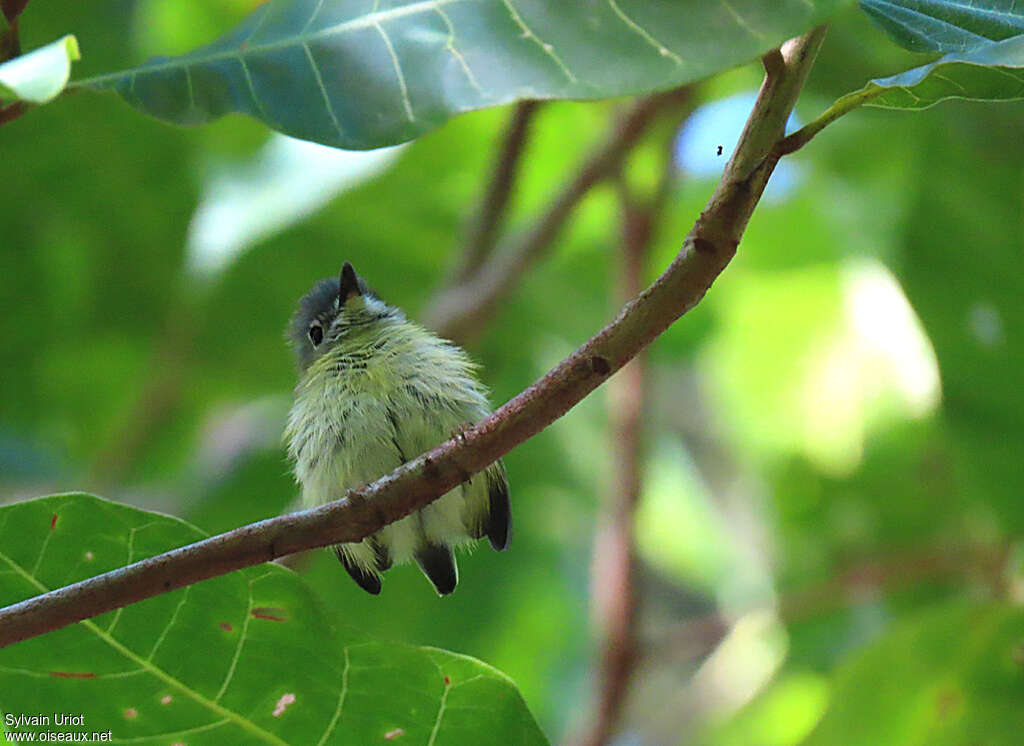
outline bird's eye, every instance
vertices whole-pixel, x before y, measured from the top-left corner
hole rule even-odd
[[[322,343],[324,334],[322,325],[318,322],[313,322],[309,328],[308,335],[315,348]]]

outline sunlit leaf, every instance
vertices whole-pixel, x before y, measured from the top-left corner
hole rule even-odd
[[[269,564],[233,573],[154,598],[0,650],[0,688],[4,712],[18,714],[61,712],[86,715],[86,722],[69,727],[50,722],[13,726],[21,731],[112,731],[114,740],[156,743],[222,744],[227,743],[361,744],[402,738],[409,743],[545,744],[545,740],[510,679],[474,659],[439,650],[372,641],[346,630],[337,631],[303,582],[288,570]],[[0,508],[0,603],[11,603],[201,538],[202,533],[182,521],[80,494],[69,493]]]
[[[68,35],[60,39],[33,51],[0,64],[0,100],[18,100],[36,104],[46,103],[54,98],[64,89],[70,75],[71,63],[81,58],[76,36]]]
[[[248,114],[289,135],[347,148],[372,148],[412,139],[461,112],[526,99],[570,98],[591,99],[663,89],[693,81],[749,60],[828,17],[844,0],[734,0],[730,2],[625,0],[579,5],[554,1],[522,3],[511,0],[408,0],[383,5],[332,0],[272,0],[214,43],[177,58],[155,58],[141,66],[79,81],[79,85],[115,90],[141,111],[180,124],[201,123],[233,111]]]

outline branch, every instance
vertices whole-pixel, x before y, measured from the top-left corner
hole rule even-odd
[[[555,421],[620,368],[700,300],[734,255],[737,244],[777,160],[766,157],[779,138],[825,33],[822,27],[782,46],[786,68],[765,81],[739,145],[707,207],[684,240],[682,248],[665,272],[634,300],[626,304],[614,320],[534,384],[473,427],[369,485],[348,492],[346,498],[319,507],[245,526],[10,606],[0,610],[0,647],[178,588],[302,550],[346,542],[356,542],[433,501]]]
[[[575,177],[554,197],[545,213],[514,244],[495,254],[469,277],[442,292],[429,303],[423,317],[425,324],[447,338],[463,342],[475,335],[525,270],[542,255],[557,237],[561,229],[580,201],[594,186],[617,171],[629,153],[661,111],[668,106],[684,102],[689,96],[689,90],[684,88],[639,99],[618,121],[605,141],[578,166]]]
[[[7,105],[0,105],[0,126],[8,123],[24,115],[29,109],[29,105],[22,101],[17,101]]]
[[[18,57],[21,53],[21,49],[17,16],[11,17],[6,17],[7,8],[3,7],[6,20],[6,31],[4,28],[4,22],[0,18],[0,63]],[[0,5],[2,5],[2,0],[0,0]]]
[[[591,576],[595,623],[604,636],[598,674],[598,692],[590,726],[578,742],[581,746],[599,746],[609,741],[618,728],[638,654],[636,627],[639,599],[636,580],[635,533],[635,511],[642,491],[643,421],[647,383],[647,355],[642,352],[625,366],[609,384],[608,405],[610,440],[615,473],[612,488],[607,496],[594,541]],[[642,290],[643,269],[665,190],[661,186],[669,179],[663,178],[654,196],[644,204],[639,204],[628,188],[625,177],[620,174],[618,181],[621,216],[623,260],[617,298],[628,301]],[[667,148],[665,172],[671,175],[674,154]]]
[[[21,14],[28,3],[28,0],[0,0],[0,11],[9,23],[13,27]]]
[[[530,100],[521,102],[516,106],[510,121],[484,197],[466,240],[462,265],[456,274],[457,282],[463,282],[477,271],[494,248],[499,227],[504,217],[513,188],[521,158],[533,119],[539,105],[539,101]]]

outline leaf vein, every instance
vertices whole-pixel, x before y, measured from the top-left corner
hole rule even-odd
[[[306,55],[315,78],[316,83],[320,91],[324,104],[326,110],[332,122],[339,137],[344,137],[343,130],[335,113],[322,79],[321,75],[307,43],[303,43],[302,47]]]
[[[682,65],[683,61],[679,55],[675,54],[623,11],[615,0],[608,0],[610,6],[615,14],[633,31],[639,35],[650,45],[657,49],[659,54],[664,57],[668,57],[674,61],[677,66]]]
[[[763,34],[752,27],[727,0],[720,0],[721,4],[729,14],[736,21],[737,25],[745,30],[752,36],[759,39],[765,38]]]
[[[389,36],[379,23],[374,25],[382,38],[390,55],[400,91],[402,103],[407,119],[411,122],[415,122],[416,118],[413,112],[405,79],[400,62]]]
[[[349,646],[343,647],[344,662],[344,666],[342,674],[342,688],[339,697],[336,709],[325,731],[316,746],[323,746],[327,741],[340,719],[344,703],[348,688],[348,676],[350,667]]]
[[[536,43],[548,57],[552,59],[571,83],[575,84],[578,82],[575,76],[558,55],[551,44],[543,41],[530,29],[512,4],[511,0],[502,0],[502,2],[508,10],[512,18],[522,31],[524,37]]]
[[[248,586],[248,605],[239,635],[239,640],[224,680],[213,701],[218,704],[233,678],[247,635],[247,631],[252,615],[251,613],[254,605],[251,582]]]
[[[436,738],[439,732],[443,716],[446,708],[447,700],[451,687],[446,685],[442,694],[438,711],[433,728],[426,746],[434,746]]]
[[[438,5],[435,9],[438,14],[442,17],[448,29],[449,33],[446,43],[446,48],[455,58],[467,77],[471,85],[481,97],[486,98],[487,97],[476,78],[463,54],[459,51],[455,45],[456,36],[454,26],[448,14],[444,11],[442,6]]]

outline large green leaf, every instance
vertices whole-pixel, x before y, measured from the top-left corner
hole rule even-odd
[[[185,743],[362,744],[399,738],[410,744],[542,744],[547,743],[510,679],[476,660],[441,650],[368,640],[351,632],[335,630],[319,605],[296,575],[276,565],[263,565],[194,585],[0,650],[0,709],[12,716],[59,712],[84,715],[84,722],[67,727],[55,723],[18,726],[18,731],[113,731],[113,738],[140,743]],[[181,521],[78,493],[35,500],[0,508],[0,603],[10,603],[201,538],[201,532]]]
[[[64,88],[69,78],[72,62],[80,59],[79,47],[75,36],[67,35],[60,39],[30,52],[0,64],[0,102],[7,100],[18,100],[36,104],[46,103],[58,95]]]
[[[834,744],[882,746],[906,744],[1019,744],[1021,715],[1024,710],[1024,610],[1001,605],[973,606],[942,606],[925,615],[901,623],[837,671],[828,711],[805,745]]]
[[[408,140],[440,124],[457,113],[526,98],[598,98],[663,89],[693,81],[748,60],[822,21],[845,0],[736,0],[708,3],[703,0],[613,0],[584,6],[552,0],[413,0],[348,2],[344,0],[271,0],[218,41],[177,58],[156,58],[139,67],[78,81],[79,85],[115,90],[138,109],[178,124],[201,123],[230,112],[246,113],[289,135],[346,148],[372,148]]]
[[[1024,34],[996,42],[987,42],[968,51],[947,54],[936,62],[889,77],[870,81],[863,91],[852,96],[863,95],[866,91],[875,96],[867,105],[886,108],[923,109],[945,100],[955,98],[988,101],[1010,101],[1024,99]]]
[[[861,8],[897,42],[911,51],[940,52],[965,52],[991,41],[1003,40],[1024,33],[1024,8],[1003,0],[977,0],[967,3],[957,0],[861,0]]]
[[[862,0],[861,5],[897,42],[913,50],[947,52],[944,56],[934,62],[888,77],[871,80],[861,89],[841,97],[811,128],[816,130],[860,105],[900,109],[925,109],[945,100],[957,98],[984,101],[1011,101],[1024,99],[1024,13],[1024,9],[987,0],[965,5],[944,0],[909,0],[897,3],[874,0]]]

